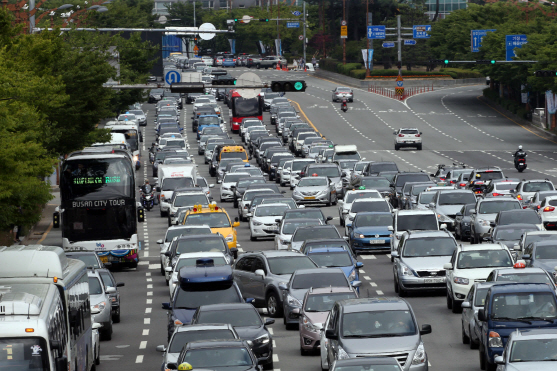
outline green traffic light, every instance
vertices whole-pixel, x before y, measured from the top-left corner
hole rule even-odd
[[[447,64],[449,63],[449,60],[444,60],[444,63]]]
[[[270,21],[268,20],[270,19],[265,19],[266,22]]]
[[[238,22],[238,19],[236,18],[233,20],[236,22]]]
[[[235,86],[237,82],[236,78],[233,82],[233,83]]]
[[[303,87],[303,83],[299,82],[295,82],[294,87],[297,90],[301,90]]]
[[[495,64],[497,62],[495,60],[491,60],[491,64]]]

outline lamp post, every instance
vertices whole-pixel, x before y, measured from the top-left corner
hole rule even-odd
[[[42,14],[44,14],[49,13],[50,17],[50,24],[51,28],[54,28],[54,15],[55,15],[57,11],[64,10],[73,7],[73,4],[66,4],[54,9],[52,9]],[[37,20],[37,24],[39,22],[41,17],[40,16]]]

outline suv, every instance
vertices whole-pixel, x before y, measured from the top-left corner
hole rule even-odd
[[[473,211],[471,211],[470,224],[470,239],[471,244],[482,243],[484,239],[490,238],[491,222],[495,221],[497,214],[501,211],[522,209],[521,203],[517,200],[509,197],[498,197],[496,198],[477,199],[476,205]]]
[[[416,147],[417,150],[422,150],[422,136],[421,138],[422,133],[416,128],[402,128],[392,133],[395,135],[394,146],[395,150],[399,150],[400,148],[407,147]]]
[[[394,289],[401,297],[407,295],[409,291],[438,290],[445,290],[446,286],[446,281],[444,264],[449,262],[451,257],[457,246],[456,241],[450,232],[445,230],[441,231],[409,231],[403,234],[396,251],[392,252],[394,259],[393,271],[394,279]]]
[[[429,175],[423,172],[403,172],[396,174],[393,180],[391,188],[391,202],[394,208],[402,208],[402,205],[397,201],[402,198],[402,190],[404,186],[407,182],[420,183],[432,183]]]
[[[416,318],[410,304],[403,299],[395,297],[381,297],[379,298],[365,298],[344,300],[336,302],[330,312],[321,333],[321,353],[322,369],[329,369],[335,361],[341,359],[365,357],[392,357],[396,359],[403,370],[428,371],[428,360],[421,337],[423,335],[431,333],[431,326],[425,323],[419,331]]]
[[[91,308],[92,313],[91,320],[102,325],[102,326],[99,330],[102,340],[111,340],[113,331],[112,306],[107,304],[111,302],[110,295],[116,293],[116,287],[107,287],[104,283],[99,272],[94,269],[88,271],[89,292]]]
[[[521,201],[524,206],[529,206],[532,201],[532,198],[535,196],[536,192],[551,191],[555,191],[555,188],[552,182],[546,179],[540,180],[524,180],[519,183],[514,190],[510,190],[520,202]]]
[[[395,261],[391,254],[397,250],[400,238],[402,237],[403,232],[411,230],[439,230],[439,224],[436,213],[431,210],[395,210],[393,217],[393,226],[388,229],[392,231],[392,236],[390,242],[391,258],[391,262]],[[444,224],[442,228],[446,227]]]
[[[511,254],[505,245],[499,244],[484,244],[481,246],[459,245],[452,255],[450,262],[445,264],[443,267],[446,271],[447,301],[447,308],[452,310],[453,313],[459,313],[461,309],[460,305],[463,301],[474,282],[484,282],[494,268],[512,267],[513,261]]]
[[[474,194],[471,190],[457,189],[448,189],[446,190],[438,190],[429,206],[430,209],[435,210],[438,216],[440,222],[447,224],[450,230],[455,230],[456,216],[461,210],[464,205],[477,202]]]

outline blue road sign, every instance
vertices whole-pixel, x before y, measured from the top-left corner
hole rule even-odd
[[[165,73],[165,81],[167,85],[171,85],[172,84],[181,82],[181,72],[177,70],[171,70]]]
[[[398,87],[403,87],[403,81],[396,81],[397,88]]]
[[[300,16],[302,13],[299,11],[294,11],[291,13],[295,16]]]
[[[404,45],[416,45],[416,40],[410,39],[405,39],[404,41]]]
[[[518,57],[517,56],[515,52],[515,48],[521,48],[523,44],[527,44],[527,36],[523,34],[521,35],[506,35],[506,42],[505,40],[506,48],[506,61],[512,61],[514,57]]]
[[[471,30],[471,46],[472,52],[477,52],[481,51],[479,50],[482,45],[481,44],[483,37],[487,35],[488,32],[494,32],[497,30],[495,29],[487,29],[485,30]]]
[[[370,39],[385,39],[385,34],[386,32],[384,24],[383,26],[367,26],[367,38]]]
[[[287,28],[299,28],[299,22],[287,22]]]
[[[429,32],[431,32],[431,25],[413,25],[413,38],[424,39],[430,38]]]
[[[393,42],[383,42],[382,46],[385,48],[391,48],[395,47],[395,43]]]

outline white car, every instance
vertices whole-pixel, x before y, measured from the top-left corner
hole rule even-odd
[[[200,204],[207,208],[210,202],[206,194],[201,190],[199,191],[194,191],[178,192],[173,194],[172,203],[169,208],[168,213],[169,222],[169,226],[175,224],[176,224],[176,218],[178,209],[184,207],[191,207],[194,205],[198,205]]]
[[[345,192],[344,200],[338,200],[338,208],[340,223],[341,226],[344,226],[345,222],[345,218],[347,214],[348,214],[353,202],[357,199],[366,198],[382,198],[380,193],[376,190],[353,190]]]
[[[238,203],[238,214],[240,221],[247,221],[249,217],[251,217],[250,211],[250,207],[252,199],[258,194],[269,193],[274,193],[274,191],[269,188],[261,189],[257,188],[259,189],[246,190]]]
[[[253,241],[260,237],[274,237],[277,232],[279,223],[277,220],[281,220],[283,215],[284,211],[290,209],[290,205],[275,203],[256,206],[253,212],[253,215],[250,219],[250,240]]]
[[[452,309],[453,313],[459,313],[461,310],[461,304],[466,297],[470,289],[475,282],[484,282],[495,268],[513,267],[513,259],[510,252],[506,246],[500,243],[490,244],[485,243],[478,245],[459,245],[452,257],[450,263],[446,263],[443,267],[446,271],[447,297],[447,308]]]
[[[524,180],[519,183],[514,190],[511,191],[515,196],[522,204],[526,206],[530,204],[537,191],[555,191],[555,187],[551,181],[544,179],[539,179],[537,180]]]
[[[547,196],[542,202],[538,211],[540,215],[544,228],[553,228],[557,227],[557,196]]]
[[[232,262],[232,260],[221,252],[198,252],[194,253],[189,253],[181,254],[178,258],[174,266],[169,266],[165,268],[165,272],[166,272],[170,275],[169,284],[169,294],[171,298],[176,287],[178,283],[178,275],[181,268],[185,266],[193,267],[196,266],[196,260],[203,258],[209,258],[213,260],[215,266],[224,265],[230,265]]]
[[[346,214],[344,225],[345,225],[345,235],[350,237],[350,228],[355,217],[358,212],[392,212],[391,206],[389,202],[382,198],[363,198],[359,199],[356,199],[352,204],[348,214]]]
[[[99,329],[103,326],[99,323],[93,322],[92,325],[92,345],[94,352],[94,361],[95,365],[99,365],[100,363],[100,342]]]
[[[231,187],[236,185],[238,180],[244,178],[249,178],[250,174],[246,172],[237,172],[233,173],[229,173],[225,174],[220,187],[220,202],[230,201],[234,201],[234,191]]]
[[[275,236],[275,250],[286,250],[291,242],[291,238],[293,234],[298,227],[302,227],[318,225],[323,225],[323,222],[319,219],[307,219],[309,218],[298,219],[292,218],[294,219],[282,220],[280,224],[278,232]]]
[[[213,66],[213,58],[209,56],[202,56],[201,58],[203,63],[208,66]]]
[[[407,147],[414,147],[418,150],[422,150],[422,133],[416,128],[402,128],[394,132],[395,137],[394,144],[395,150],[399,150],[400,148]]]
[[[160,245],[161,275],[165,275],[168,283],[169,275],[165,273],[165,268],[169,266],[169,258],[165,254],[168,250],[173,239],[181,235],[196,234],[212,234],[211,228],[207,225],[190,225],[188,226],[180,225],[178,226],[170,226],[167,230],[164,239],[160,239],[155,242]]]

